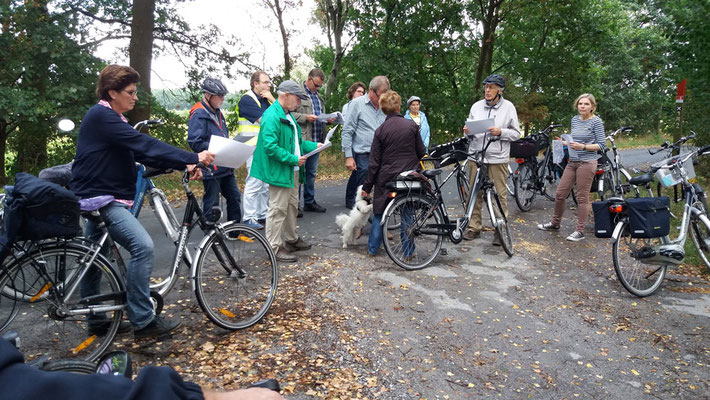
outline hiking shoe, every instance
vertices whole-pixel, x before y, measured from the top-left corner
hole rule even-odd
[[[566,238],[566,240],[576,242],[584,239],[585,237],[583,233],[581,232],[575,231]]]
[[[279,248],[275,255],[276,260],[282,262],[290,263],[294,263],[297,262],[297,257],[292,254],[283,248]]]
[[[89,320],[87,330],[90,335],[103,335],[107,334],[111,324],[110,320],[103,319],[101,320]],[[124,333],[129,331],[132,327],[130,323],[126,321],[121,321],[118,328],[118,333]]]
[[[323,213],[327,212],[326,211],[326,208],[321,206],[314,201],[313,203],[309,204],[304,204],[304,211]]]
[[[264,227],[263,225],[254,220],[247,220],[243,221],[243,224],[249,227],[254,229],[259,230],[263,229]]]
[[[480,237],[480,231],[475,231],[471,229],[467,229],[464,234],[463,237],[464,240],[470,241]]]
[[[146,326],[140,329],[134,331],[134,338],[158,337],[159,336],[164,335],[179,327],[181,325],[181,321],[176,319],[168,319],[158,316],[154,316],[153,320]]]
[[[500,235],[497,233],[499,232],[495,232],[493,242],[492,240],[492,245],[495,246],[500,246],[502,245],[502,241]]]
[[[292,252],[311,249],[312,245],[306,242],[300,237],[295,241],[289,242],[288,241],[284,243],[283,248],[288,252]]]
[[[558,225],[554,225],[550,222],[543,224],[539,224],[537,225],[538,229],[546,231],[559,230],[560,228],[560,226]]]

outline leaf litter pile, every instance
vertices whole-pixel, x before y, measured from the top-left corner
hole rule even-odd
[[[161,342],[149,341],[133,342],[131,335],[117,337],[115,347],[129,351],[139,368],[148,365],[165,365],[175,369],[187,380],[215,389],[238,389],[263,379],[276,378],[281,385],[283,394],[304,394],[309,397],[344,399],[374,397],[374,390],[387,390],[376,386],[377,379],[359,372],[370,361],[360,356],[355,349],[356,337],[346,329],[345,316],[337,312],[335,303],[328,298],[333,288],[328,285],[328,271],[339,267],[335,262],[318,260],[319,274],[314,273],[311,267],[313,260],[303,265],[281,265],[277,296],[266,317],[253,327],[240,331],[230,332],[213,325],[202,313],[187,283],[173,291],[178,299],[168,298],[163,314],[182,317],[183,325],[171,338]]]

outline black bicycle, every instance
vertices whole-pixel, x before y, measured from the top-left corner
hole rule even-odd
[[[486,150],[492,142],[499,140],[498,136],[485,135],[483,150],[470,153],[460,150],[452,149],[450,153],[438,159],[447,158],[457,166],[440,184],[436,178],[444,171],[440,168],[426,170],[421,174],[411,171],[402,174],[394,181],[387,184],[391,201],[385,209],[382,220],[383,238],[387,232],[392,233],[392,239],[384,241],[385,250],[391,259],[402,268],[409,270],[416,270],[428,266],[441,251],[444,237],[448,237],[454,244],[460,243],[471,219],[479,192],[484,193],[482,197],[496,233],[500,237],[502,247],[509,256],[513,255],[512,233],[493,182],[488,178],[487,167],[483,161]],[[457,171],[461,170],[461,160],[472,159],[478,167],[471,190],[467,195],[466,212],[464,216],[455,220],[449,218],[441,187],[454,175],[457,175],[457,183],[461,191],[462,182]]]
[[[519,164],[514,177],[514,196],[516,203],[520,210],[526,212],[531,210],[535,197],[539,194],[551,201],[555,201],[555,194],[566,164],[566,157],[560,165],[553,162],[550,138],[552,132],[562,125],[551,125],[543,130],[526,138],[519,140],[516,146],[523,149],[515,161]],[[545,149],[543,158],[538,161],[538,151]],[[576,194],[574,190],[569,194],[577,204]],[[529,150],[523,150],[528,146]]]

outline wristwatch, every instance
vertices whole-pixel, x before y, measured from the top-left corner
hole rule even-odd
[[[583,150],[586,151],[586,148],[587,144],[584,144]]]

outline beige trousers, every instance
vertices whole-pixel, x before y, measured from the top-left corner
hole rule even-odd
[[[486,164],[489,178],[494,182],[495,189],[498,194],[504,212],[507,218],[508,213],[506,180],[508,176],[508,164]],[[475,205],[473,214],[468,228],[475,231],[481,231],[482,227],[482,192],[479,192]],[[477,165],[472,162],[468,162],[469,176],[469,182],[470,190],[473,190],[474,181],[477,170]]]
[[[284,245],[284,241],[292,242],[297,240],[298,236],[296,232],[298,208],[298,201],[299,197],[298,184],[290,188],[269,185],[269,202],[267,214],[266,229],[266,237],[275,253],[279,248]],[[295,172],[294,182],[298,183],[299,173]]]

